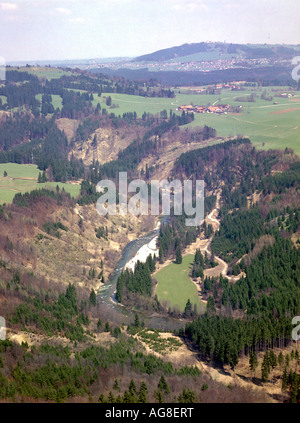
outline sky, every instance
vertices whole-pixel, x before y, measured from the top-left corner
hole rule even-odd
[[[0,55],[5,61],[60,60],[118,57],[132,57],[153,52],[157,50],[187,43],[193,43],[205,41],[222,41],[240,43],[300,44],[300,0],[294,0],[20,0],[0,1]]]

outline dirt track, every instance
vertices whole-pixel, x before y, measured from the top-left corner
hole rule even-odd
[[[228,275],[228,264],[218,256],[215,256],[215,260],[219,263],[216,267],[209,269],[205,270],[204,273],[205,276],[219,276],[221,273],[223,277],[229,278],[228,279],[233,282],[246,275],[242,272],[239,276],[234,276]],[[213,225],[215,231],[219,229],[220,223],[214,216],[217,216],[220,206],[220,192],[218,192],[217,197],[216,208],[208,215],[206,219],[207,223]],[[208,255],[211,256],[211,243],[213,238],[213,234],[207,241],[203,248],[201,248],[201,251],[207,252]]]
[[[288,108],[290,109],[278,110],[280,111],[271,112],[271,114],[281,114],[288,113],[293,111],[300,110],[299,108]]]

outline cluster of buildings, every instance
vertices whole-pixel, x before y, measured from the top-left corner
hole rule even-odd
[[[223,105],[217,104],[219,105],[213,106],[205,106],[189,105],[185,105],[179,106],[177,110],[180,111],[190,112],[195,113],[208,113],[223,114],[231,111],[231,107],[229,104]]]
[[[224,89],[228,89],[236,91],[245,89],[243,87],[243,85],[247,82],[245,81],[234,81],[230,82],[224,83],[219,83],[211,85],[190,87],[180,87],[180,90],[185,92],[187,91],[192,93],[203,94],[212,94],[216,95],[221,94],[221,90]]]
[[[222,58],[222,54],[219,57],[213,60],[188,60],[184,58],[171,59],[166,61],[148,62],[131,63],[130,65],[136,67],[143,67],[147,66],[149,71],[202,71],[207,72],[215,70],[223,70],[239,68],[246,68],[246,69],[259,67],[262,66],[266,66],[272,64],[272,59],[267,58],[251,59],[239,57]],[[205,52],[202,57],[205,58]]]
[[[281,65],[286,66],[290,66],[290,59],[286,60],[287,59],[260,58],[252,59],[239,57],[222,58],[221,54],[220,57],[213,60],[187,60],[187,58],[179,58],[162,61],[135,61],[131,58],[99,59],[88,61],[88,63],[80,66],[84,69],[96,68],[101,69],[106,68],[110,68],[114,70],[123,69],[129,69],[136,70],[148,68],[149,71],[198,71],[207,72],[217,70],[222,70],[242,68],[249,69],[255,69],[262,66]],[[202,57],[205,58],[205,52]],[[75,67],[79,67],[77,63]]]
[[[278,97],[285,98],[289,98],[294,97],[294,95],[290,93],[282,93],[278,95]]]

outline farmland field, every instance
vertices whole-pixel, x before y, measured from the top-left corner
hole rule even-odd
[[[60,95],[56,95],[52,94],[51,96],[52,100],[52,104],[55,110],[58,108],[61,110],[62,108],[62,99]],[[42,94],[38,94],[35,96],[38,101],[42,102]]]
[[[228,89],[223,89],[217,94],[212,95],[199,93],[200,88],[204,89],[208,87],[193,87],[171,88],[175,91],[175,98],[164,98],[135,96],[124,94],[104,93],[99,97],[97,93],[93,93],[94,98],[92,102],[95,107],[99,102],[102,109],[106,109],[108,113],[113,113],[118,116],[128,112],[136,112],[140,118],[144,112],[156,114],[163,110],[175,112],[178,106],[191,104],[208,106],[206,105],[229,104],[233,106],[243,105],[241,113],[219,115],[210,113],[200,114],[195,114],[195,120],[187,126],[191,127],[208,125],[216,129],[217,136],[224,137],[242,135],[249,138],[257,149],[265,149],[276,148],[280,149],[291,148],[300,156],[300,91],[291,91],[289,87],[244,87],[242,91],[232,91]],[[61,69],[42,67],[24,67],[20,69],[48,79],[58,78],[63,75],[72,74]],[[57,95],[52,95],[52,103],[55,108],[62,109],[62,98]],[[257,97],[254,102],[244,102],[236,101],[236,97],[244,97],[253,94]],[[292,93],[293,97],[289,98],[276,97],[279,91]],[[273,96],[271,101],[265,100],[260,97],[264,90],[268,96]],[[112,99],[112,106],[108,107],[105,100],[110,95]],[[1,96],[2,102],[6,103],[6,97]],[[41,93],[35,97],[41,101]],[[76,88],[75,91],[85,92]]]
[[[65,71],[61,69],[53,67],[42,67],[37,66],[39,67],[21,67],[17,70],[27,72],[30,74],[33,74],[39,78],[45,78],[49,80],[53,79],[57,79],[65,75],[72,75],[72,72]],[[14,69],[13,67],[12,70]]]
[[[7,203],[11,203],[16,193],[19,192],[23,193],[42,188],[55,189],[57,185],[62,189],[63,187],[74,198],[78,196],[80,189],[80,185],[53,182],[39,183],[38,182],[39,169],[34,165],[23,165],[11,163],[0,164],[0,204]],[[7,173],[7,177],[3,176],[5,170]]]
[[[225,114],[221,115],[211,114],[195,114],[195,120],[187,126],[211,126],[217,130],[217,136],[230,136],[243,135],[249,137],[255,146],[260,149],[276,148],[280,149],[291,148],[300,155],[300,93],[296,92],[294,98],[286,98],[274,97],[272,101],[267,101],[260,98],[262,91],[236,91],[222,90],[222,94],[214,95],[206,95],[177,92],[175,98],[147,98],[122,94],[109,94],[115,107],[108,108],[105,103],[106,95],[99,96],[94,93],[94,107],[99,102],[102,108],[106,108],[108,112],[114,113],[118,116],[126,112],[136,112],[139,117],[145,112],[158,113],[163,110],[176,112],[177,106],[191,104],[197,105],[228,104],[234,106],[243,105],[242,112],[237,114]],[[235,97],[246,96],[254,93],[258,95],[255,102],[243,102],[235,101]],[[275,94],[270,90],[275,87],[268,87],[267,92],[270,96]]]
[[[192,282],[189,277],[189,271],[193,262],[194,256],[190,254],[184,256],[181,264],[172,263],[161,269],[155,274],[155,278],[157,279],[158,283],[156,291],[157,296],[160,301],[165,301],[169,302],[171,307],[176,307],[180,309],[183,312],[187,301],[189,298],[192,304],[196,304],[199,312],[200,308],[204,309],[204,304],[199,301],[199,299],[196,286]]]
[[[168,98],[146,97],[129,95],[125,94],[113,94],[103,94],[100,98],[96,93],[94,96],[93,104],[95,107],[99,101],[102,108],[106,108],[108,112],[113,113],[118,116],[128,112],[136,112],[140,118],[144,112],[153,114],[158,113],[163,110],[176,109],[176,107],[173,103],[175,99]],[[107,96],[111,96],[112,100],[112,105],[118,106],[108,108],[105,103]]]
[[[236,92],[229,92],[221,96],[220,102],[235,105],[241,104],[243,107],[242,113],[236,114],[219,115],[213,114],[195,114],[195,120],[188,126],[202,126],[205,124],[216,129],[218,136],[233,136],[241,134],[250,138],[255,147],[262,149],[278,148],[283,150],[287,147],[292,148],[298,154],[300,154],[300,94],[296,94],[294,98],[280,98],[274,97],[274,101],[269,102],[258,98],[254,103],[240,102],[235,101],[233,97],[249,95],[251,92],[246,91],[239,94]],[[213,104],[220,96],[209,96],[211,98],[210,103]],[[199,96],[194,95],[194,104],[198,104],[198,100]],[[208,96],[201,96],[204,100],[202,104],[206,104],[205,100]],[[187,100],[186,95],[182,95],[181,100]],[[279,104],[272,104],[277,101]]]

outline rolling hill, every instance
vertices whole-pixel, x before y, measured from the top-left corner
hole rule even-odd
[[[157,61],[162,62],[177,58],[181,58],[187,56],[197,55],[200,53],[204,53],[201,60],[205,60],[212,53],[217,53],[219,58],[231,56],[232,57],[236,57],[252,59],[265,57],[268,58],[274,58],[278,57],[285,58],[291,58],[300,52],[300,45],[291,46],[293,45],[273,45],[261,44],[263,45],[249,44],[245,45],[241,44],[232,44],[217,42],[201,42],[199,43],[185,44],[164,49],[140,56],[134,59],[134,61]]]

